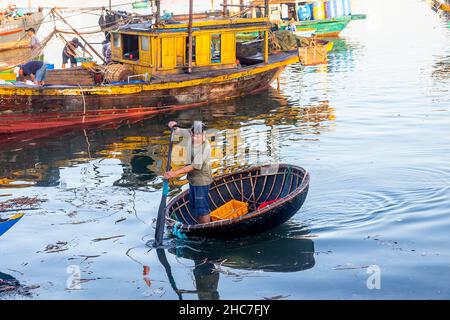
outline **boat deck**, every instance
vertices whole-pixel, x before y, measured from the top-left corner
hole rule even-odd
[[[123,85],[150,84],[181,83],[180,82],[199,80],[200,79],[231,75],[237,72],[241,72],[265,66],[265,62],[263,62],[252,65],[235,68],[214,70],[208,71],[201,71],[190,73],[159,76],[153,76],[150,82],[128,83],[96,85],[93,77],[88,70],[80,68],[74,69],[49,70],[47,73],[47,84],[43,88],[61,89],[72,88],[80,86],[84,88],[94,88]],[[276,53],[269,56],[269,65],[279,63],[291,58],[299,53],[295,50],[293,51]],[[25,88],[36,88],[36,86],[28,85],[21,83],[17,83],[13,85],[5,85],[11,87],[11,86]]]

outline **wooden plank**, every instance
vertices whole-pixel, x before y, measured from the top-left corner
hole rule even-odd
[[[50,85],[77,85],[86,86],[94,84],[94,80],[93,76],[90,71],[80,68],[75,69],[69,69],[47,70],[47,76],[46,83]]]

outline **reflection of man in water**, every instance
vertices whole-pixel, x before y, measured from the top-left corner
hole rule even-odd
[[[195,267],[193,273],[195,278],[197,293],[199,300],[219,300],[220,298],[218,291],[219,274],[220,273],[216,272],[214,264],[201,260],[195,260]]]

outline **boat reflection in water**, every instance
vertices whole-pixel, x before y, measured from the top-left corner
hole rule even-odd
[[[97,159],[112,159],[119,160],[123,169],[122,176],[117,179],[114,185],[130,188],[150,187],[158,190],[163,186],[159,178],[165,166],[169,134],[166,124],[171,120],[176,120],[183,126],[190,126],[194,120],[202,119],[209,125],[208,137],[211,141],[213,168],[218,175],[249,164],[277,161],[280,153],[283,134],[295,133],[298,139],[315,137],[330,130],[334,121],[334,110],[325,100],[304,106],[296,106],[272,89],[266,93],[213,105],[199,109],[184,110],[168,114],[162,114],[140,121],[111,123],[105,126],[68,132],[60,131],[35,134],[15,136],[0,140],[0,186],[11,188],[34,186],[51,187],[58,186],[61,179],[61,169],[78,165]],[[173,166],[183,165],[186,150],[181,142],[174,148]],[[171,187],[177,189],[185,184],[186,180],[174,180]],[[261,124],[257,133],[251,128],[255,121]],[[279,131],[280,126],[290,126],[290,131]],[[243,104],[247,108],[239,108]]]
[[[448,55],[439,57],[436,61],[433,66],[432,73],[432,77],[435,81],[442,82],[450,79],[450,54]]]
[[[172,287],[180,299],[186,294],[197,294],[199,300],[216,300],[221,297],[218,291],[220,275],[235,276],[239,277],[241,270],[270,273],[288,273],[304,271],[313,268],[315,264],[315,253],[314,242],[308,238],[308,230],[291,222],[272,231],[256,236],[224,242],[220,241],[209,241],[205,242],[173,240],[174,246],[167,250],[178,258],[194,261],[193,275],[195,279],[195,290],[178,289],[163,249],[158,249],[158,257],[165,269]]]

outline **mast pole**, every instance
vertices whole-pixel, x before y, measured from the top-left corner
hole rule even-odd
[[[269,60],[269,30],[266,30],[264,33],[264,42],[265,46],[264,51],[264,62],[267,64]],[[269,0],[265,0],[265,13],[264,15],[267,19],[269,16]]]
[[[157,11],[156,12],[155,21],[157,27],[160,23],[161,11],[161,2],[160,0],[156,0],[155,2]]]
[[[193,0],[189,0],[189,15],[188,34],[188,46],[189,44],[188,51],[188,73],[192,73],[193,55],[193,36],[192,32],[193,26]]]
[[[100,55],[84,37],[73,27],[67,21],[58,11],[58,9],[54,8],[51,11],[59,17],[61,21],[67,25],[76,35],[82,39],[85,43],[101,60],[101,61],[105,63],[106,62],[104,58]]]
[[[227,14],[228,6],[227,8],[228,3],[227,0],[223,0],[223,16],[226,16]]]

